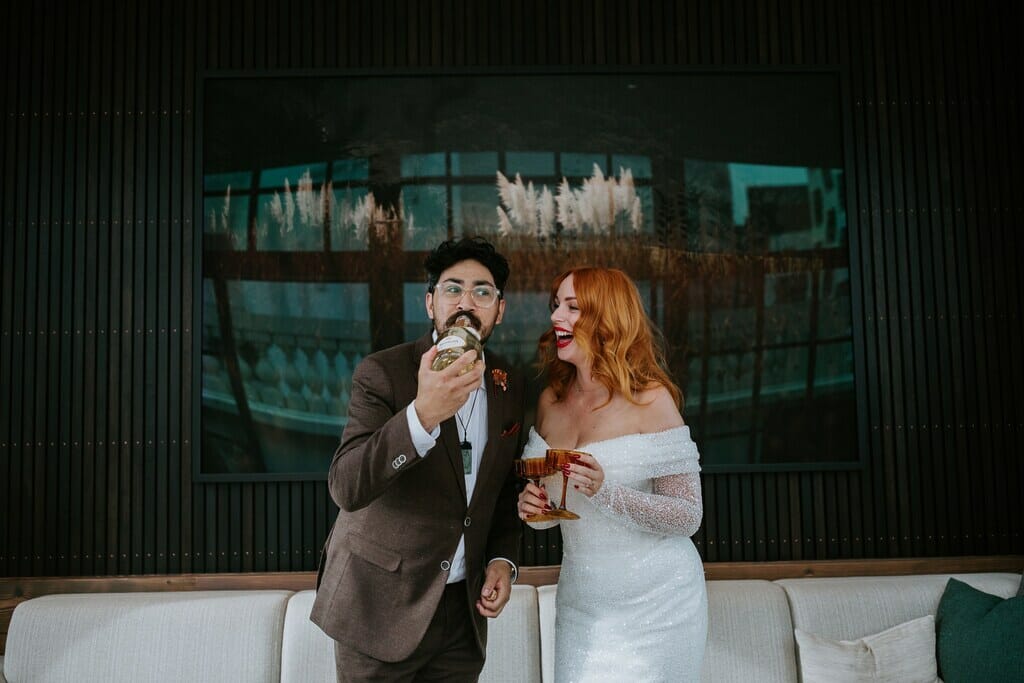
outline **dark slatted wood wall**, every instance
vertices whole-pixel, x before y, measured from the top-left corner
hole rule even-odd
[[[1024,16],[1020,3],[974,1],[630,0],[391,0],[367,1],[171,0],[48,2],[4,2],[0,8],[0,100],[2,104],[0,288],[0,574],[11,576],[311,569],[332,516],[324,483],[197,483],[192,480],[193,365],[199,341],[193,328],[198,243],[195,239],[196,79],[203,69],[280,69],[640,65],[723,66],[841,65],[845,69],[849,190],[858,398],[866,468],[851,472],[706,475],[706,523],[696,540],[707,561],[889,557],[1021,553],[1024,362],[1021,358],[1022,243]],[[540,536],[530,541],[526,558],[536,564],[558,560]]]

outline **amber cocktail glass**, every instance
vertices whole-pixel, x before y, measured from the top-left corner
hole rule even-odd
[[[533,457],[529,458],[521,458],[514,461],[515,472],[517,476],[529,480],[539,487],[541,478],[554,474],[557,470],[553,469],[546,457]],[[551,521],[560,518],[555,511],[547,513],[539,513],[525,517],[524,521],[531,522]]]
[[[561,500],[559,507],[549,513],[554,517],[561,519],[572,520],[579,519],[579,515],[566,509],[566,498],[568,478],[563,469],[565,465],[576,463],[581,455],[588,455],[584,452],[570,449],[547,449],[546,454],[546,459],[550,468],[554,472],[562,471],[563,475],[563,484]]]

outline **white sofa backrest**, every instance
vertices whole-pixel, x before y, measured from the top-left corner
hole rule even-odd
[[[540,637],[542,682],[547,683],[554,683],[554,658],[555,638],[554,634],[556,609],[555,605],[557,594],[557,584],[537,586],[538,600],[538,608],[540,620]]]
[[[498,618],[489,621],[487,651],[484,668],[479,679],[480,683],[541,683],[541,651],[539,635],[541,627],[539,622],[537,592],[533,586],[515,585],[512,590],[512,597]]]
[[[334,641],[309,619],[316,591],[307,590],[293,594],[288,603],[281,652],[281,683],[336,683],[336,674],[334,651]]]
[[[832,640],[854,640],[936,612],[948,579],[952,576],[985,592],[1004,597],[1012,597],[1020,584],[1020,575],[1006,573],[975,573],[959,575],[930,575],[783,579],[774,582],[784,589],[789,600],[794,627]]]
[[[483,683],[540,683],[540,647],[538,633],[540,628],[538,615],[537,592],[532,586],[516,585],[513,589],[511,599],[498,619],[489,621],[487,656],[484,669],[479,680]],[[334,643],[309,618],[315,594],[311,589],[294,594],[288,602],[281,652],[281,683],[335,683]]]
[[[280,646],[289,591],[224,591],[50,595],[19,603],[12,617],[3,665],[8,683],[39,683],[79,681],[178,683],[190,681],[243,681],[276,683],[280,676]]]
[[[708,581],[708,634],[702,669],[702,681],[708,683],[797,681],[793,628],[785,592],[772,582],[761,580]]]

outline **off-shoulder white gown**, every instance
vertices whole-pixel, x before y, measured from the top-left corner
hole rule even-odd
[[[581,516],[579,520],[562,522],[563,556],[556,603],[555,683],[630,681],[699,681],[707,631],[707,601],[702,562],[690,538],[700,525],[702,510],[697,449],[686,426],[655,433],[627,435],[582,446],[578,449],[591,453],[604,468],[606,480],[598,493],[591,499],[569,487],[567,507]],[[532,429],[523,457],[542,456],[549,445]],[[561,475],[544,480],[550,497],[556,505],[561,495]],[[546,528],[554,523],[535,523],[533,528]]]

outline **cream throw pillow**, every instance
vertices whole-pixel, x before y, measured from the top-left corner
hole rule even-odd
[[[824,638],[796,629],[794,633],[798,646],[802,683],[858,683],[868,681],[900,683],[933,683],[937,682],[936,637],[934,616],[929,615],[896,626],[876,634],[853,641],[836,641]]]

